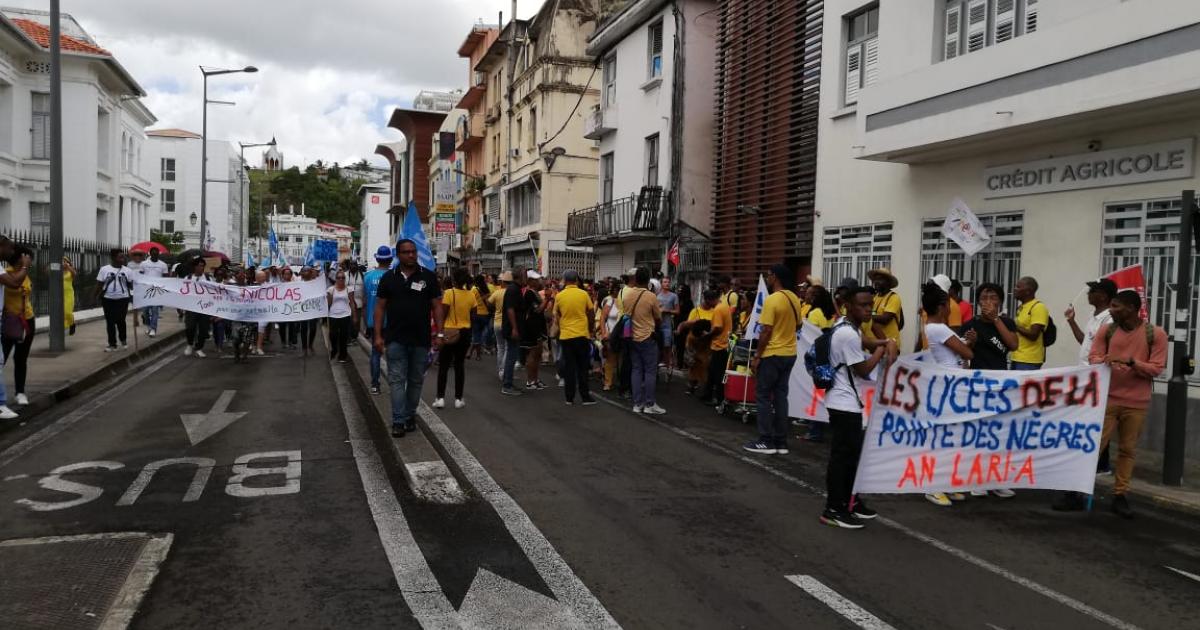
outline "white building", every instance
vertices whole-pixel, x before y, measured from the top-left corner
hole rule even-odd
[[[913,0],[902,2],[825,1],[816,229],[822,238],[813,264],[831,284],[846,275],[864,279],[869,268],[889,265],[898,276],[907,314],[906,348],[916,333],[919,284],[934,273],[946,273],[970,286],[994,280],[1010,291],[1020,275],[1037,277],[1043,300],[1059,324],[1059,342],[1049,352],[1048,365],[1074,363],[1078,351],[1061,314],[1073,299],[1081,313],[1087,308],[1080,296],[1085,281],[1138,262],[1145,266],[1152,319],[1165,325],[1169,282],[1174,274],[1181,190],[1200,187],[1194,167],[1195,138],[1200,131],[1200,4],[1191,0],[1128,1],[1112,0]],[[939,233],[947,210],[957,196],[978,214],[993,238],[987,249],[970,259]]]
[[[667,272],[666,253],[674,239],[707,240],[712,211],[713,133],[714,114],[713,73],[716,22],[694,19],[717,8],[716,0],[637,0],[599,27],[588,43],[587,52],[600,66],[601,101],[589,114],[585,127],[585,137],[599,141],[599,205],[574,211],[568,221],[568,244],[591,246],[596,258],[596,277],[618,276],[634,265]],[[689,27],[678,30],[675,14]],[[707,269],[690,270],[700,278],[707,274]]]
[[[287,258],[290,264],[302,264],[308,251],[308,247],[317,239],[327,238],[319,226],[316,218],[305,216],[303,206],[297,215],[293,207],[288,213],[280,213],[274,212],[268,216],[269,227],[275,231],[279,245],[280,253]],[[264,243],[262,250],[264,255],[270,252]]]
[[[391,208],[390,181],[385,181],[378,183],[361,185],[358,191],[363,219],[360,224],[360,257],[369,262],[380,246],[390,246],[394,244],[390,228],[392,218],[387,211]]]
[[[155,122],[154,116],[137,99],[145,95],[142,89],[114,57],[98,45],[73,17],[62,15],[63,146],[63,232],[65,237],[125,246],[147,238],[153,222],[152,202],[157,194],[145,162],[145,127]],[[50,115],[48,14],[40,11],[0,8],[0,230],[49,234]]]
[[[186,248],[200,248],[200,223],[201,135],[181,129],[160,129],[147,132],[150,154],[157,179],[158,207],[155,228],[166,233],[182,232]],[[240,177],[240,155],[228,141],[208,140],[208,179],[207,217],[212,250],[223,252],[233,259],[241,260],[240,235],[248,234],[243,223],[247,217],[243,212],[243,195],[248,196],[248,180]]]

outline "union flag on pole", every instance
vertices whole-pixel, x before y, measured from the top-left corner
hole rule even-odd
[[[677,268],[680,264],[679,240],[677,239],[669,250],[667,257],[669,263]]]
[[[1148,320],[1148,302],[1146,292],[1146,284],[1142,264],[1137,264],[1112,272],[1104,277],[1114,282],[1119,290],[1135,290],[1141,299],[1142,306],[1139,316],[1144,320]]]

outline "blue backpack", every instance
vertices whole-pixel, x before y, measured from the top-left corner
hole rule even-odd
[[[848,366],[833,365],[831,359],[831,348],[832,338],[836,330],[843,326],[852,326],[851,322],[843,321],[823,331],[821,335],[806,352],[804,358],[805,367],[817,389],[827,390],[833,387],[836,372],[840,367],[845,367],[849,370]],[[855,388],[853,375],[850,374],[851,387]]]

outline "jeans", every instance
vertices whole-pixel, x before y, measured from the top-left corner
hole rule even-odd
[[[496,342],[496,352],[497,370],[502,373],[505,367],[507,350],[507,344],[505,343],[499,326],[492,327],[493,337]]]
[[[830,427],[832,438],[830,442],[830,457],[827,467],[827,497],[826,508],[843,511],[848,510],[864,438],[864,431],[862,423],[862,414],[829,409]]]
[[[122,345],[126,344],[127,336],[126,317],[131,300],[128,298],[118,299],[102,298],[102,306],[106,324],[108,347],[117,347],[118,336]]]
[[[476,313],[471,315],[470,343],[474,345],[483,345],[485,341],[485,331],[491,326],[491,317],[485,314],[481,315]]]
[[[1032,363],[1027,363],[1017,362],[1013,361],[1011,365],[1010,369],[1014,371],[1033,371],[1040,370],[1043,364],[1039,363],[1036,364]]]
[[[7,400],[5,380],[3,376],[3,370],[4,364],[3,355],[0,353],[0,407],[6,406]]]
[[[372,387],[378,388],[380,384],[381,372],[381,366],[382,354],[375,348],[374,344],[371,344],[370,361],[369,359],[371,384]]]
[[[590,364],[591,342],[585,337],[578,337],[559,341],[562,353],[563,373],[566,402],[573,402],[577,388],[582,401],[591,399],[588,379]]]
[[[708,365],[708,380],[704,390],[702,398],[706,400],[712,399],[715,403],[721,403],[724,399],[724,377],[727,365],[729,350],[713,350]]]
[[[766,442],[778,447],[785,447],[789,423],[788,406],[788,396],[791,371],[798,359],[794,356],[771,356],[762,358],[755,375],[756,379],[757,418],[760,437]]]
[[[504,362],[502,382],[503,387],[508,388],[513,388],[513,377],[516,364],[520,358],[520,347],[519,338],[513,337],[504,339]]]
[[[464,399],[465,379],[465,362],[466,356],[472,344],[465,330],[461,330],[458,341],[451,345],[443,345],[441,349],[438,369],[436,393],[436,398],[444,398],[446,390],[449,370],[453,368],[455,372],[455,399],[460,400]]]
[[[214,343],[218,351],[222,348],[225,339],[229,331],[228,328],[229,322],[225,320],[212,320],[211,327]]]
[[[187,345],[193,347],[197,350],[201,350],[208,336],[211,319],[209,316],[189,311],[185,313],[185,332],[187,341]]]
[[[0,365],[8,364],[10,355],[15,357],[14,377],[16,394],[24,393],[28,367],[28,359],[36,331],[35,318],[26,319],[27,332],[22,342],[18,343],[4,340],[2,344],[3,354],[3,360]]]
[[[423,385],[426,359],[429,351],[429,347],[391,342],[386,345],[386,356],[388,368],[388,378],[390,389],[393,427],[415,427],[414,417],[419,404]]]
[[[150,306],[144,308],[143,311],[145,315],[146,326],[149,331],[157,332],[158,324],[161,311],[161,306]]]
[[[656,384],[658,357],[658,348],[657,341],[651,337],[643,341],[631,343],[632,349],[631,353],[633,402],[634,406],[648,407],[656,404],[655,388]]]
[[[1119,496],[1127,493],[1134,468],[1137,444],[1147,415],[1147,409],[1139,409],[1109,404],[1106,408],[1101,440],[1101,450],[1107,450],[1110,442],[1115,435],[1117,439],[1117,462],[1113,467],[1114,479],[1113,494]]]

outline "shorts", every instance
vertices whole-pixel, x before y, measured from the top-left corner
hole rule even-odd
[[[664,321],[660,326],[661,340],[663,349],[673,347],[673,329],[672,325]]]

